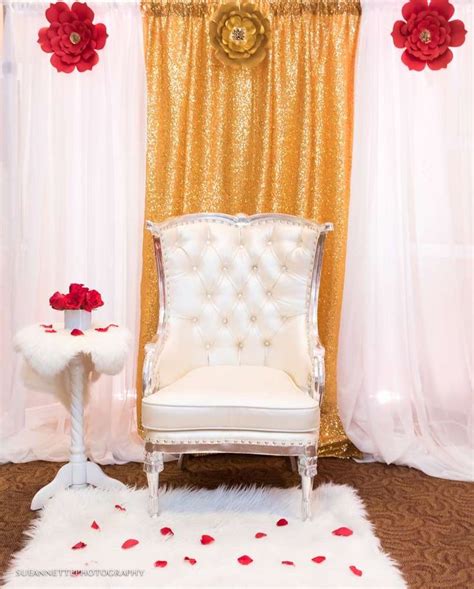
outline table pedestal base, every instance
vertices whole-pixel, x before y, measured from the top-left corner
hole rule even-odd
[[[31,507],[32,510],[37,510],[42,508],[48,500],[60,490],[70,487],[74,489],[85,488],[90,485],[103,489],[112,490],[117,490],[124,489],[125,485],[121,482],[106,475],[98,465],[92,462],[78,463],[80,464],[70,462],[61,467],[52,481],[37,492],[32,500]]]

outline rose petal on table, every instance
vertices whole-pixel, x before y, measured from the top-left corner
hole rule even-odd
[[[213,543],[215,540],[212,536],[204,534],[203,536],[202,534],[200,541],[202,545],[207,545]]]
[[[281,563],[282,565],[295,566],[295,563],[292,561],[286,560],[285,560],[281,561]]]
[[[184,559],[184,561],[188,562],[189,564],[193,566],[194,565],[198,562],[197,561],[196,559],[191,557],[185,556]]]
[[[250,556],[246,555],[243,555],[237,558],[238,562],[242,565],[248,565],[252,563],[253,561],[253,560]]]
[[[82,330],[77,329],[73,329],[71,332],[71,335],[74,336],[80,336],[85,334],[81,331]]]
[[[172,529],[168,527],[164,527],[160,529],[160,533],[165,536],[173,536],[174,534],[174,533]]]
[[[165,560],[158,560],[154,562],[154,567],[159,568],[163,568],[167,566],[168,562]]]
[[[259,539],[267,536],[267,534],[262,532],[259,532],[255,534],[255,538]]]
[[[353,533],[354,532],[350,529],[346,527],[341,527],[332,531],[332,534],[338,536],[342,536],[347,537],[352,535]]]
[[[80,541],[71,547],[73,549],[71,550],[76,550],[85,548],[88,545],[81,541]]]
[[[120,511],[126,511],[126,507],[125,509],[122,505],[117,504],[115,505],[115,509],[116,509]]]
[[[326,559],[326,557],[324,556],[316,556],[311,559],[313,563],[319,564],[325,561]]]
[[[108,326],[104,327],[95,328],[95,331],[102,332],[106,332],[108,331],[110,327],[120,327],[116,324],[109,324]]]
[[[100,530],[100,527],[95,520],[94,520],[91,525],[90,527],[93,529],[98,530]]]
[[[352,565],[348,567],[354,575],[358,576],[362,576],[363,572],[355,566],[353,565]]]
[[[284,518],[280,518],[276,523],[276,526],[280,527],[288,525],[288,521]]]
[[[121,547],[123,549],[129,549],[139,544],[139,541],[131,538],[124,541]]]
[[[58,332],[54,329],[45,329],[44,332],[47,333],[56,333]]]

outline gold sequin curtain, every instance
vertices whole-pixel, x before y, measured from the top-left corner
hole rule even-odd
[[[328,236],[320,296],[320,337],[327,350],[327,389],[322,412],[321,455],[348,455],[352,450],[338,417],[336,390],[336,367],[338,334],[343,287],[352,139],[354,65],[361,4],[355,0],[297,0],[258,1],[254,4],[270,19],[272,42],[265,60],[254,68],[233,69],[217,61],[208,38],[209,20],[221,3],[209,0],[163,1],[142,2],[144,22],[148,87],[148,124],[146,218],[157,222],[172,216],[201,211],[235,213],[277,212],[293,214],[320,221],[333,221],[336,230]],[[141,301],[140,368],[143,360],[143,346],[157,331],[157,297],[156,276],[151,237],[145,232]],[[140,430],[140,398],[137,404]]]

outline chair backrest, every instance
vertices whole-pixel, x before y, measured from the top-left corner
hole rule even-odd
[[[159,348],[158,371],[158,385],[161,389],[194,368],[209,365],[262,365],[285,370],[298,386],[306,390],[314,388],[313,347],[318,340],[317,317],[317,304],[322,257],[325,234],[333,228],[331,224],[318,225],[290,215],[267,214],[250,216],[202,213],[174,218],[160,224],[147,223],[154,236],[158,273],[160,313],[158,329]]]

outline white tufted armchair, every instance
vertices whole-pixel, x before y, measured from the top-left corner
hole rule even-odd
[[[144,470],[148,478],[150,514],[158,515],[158,475],[163,469],[163,453],[179,454],[209,452],[268,454],[298,457],[298,470],[301,476],[303,520],[310,517],[312,482],[317,470],[317,449],[319,430],[319,408],[324,390],[324,349],[318,340],[317,306],[324,242],[332,224],[317,225],[297,217],[273,214],[228,216],[223,214],[194,214],[171,219],[161,224],[146,223],[153,235],[158,270],[160,315],[156,340],[146,345],[143,378],[142,420],[146,435]]]

